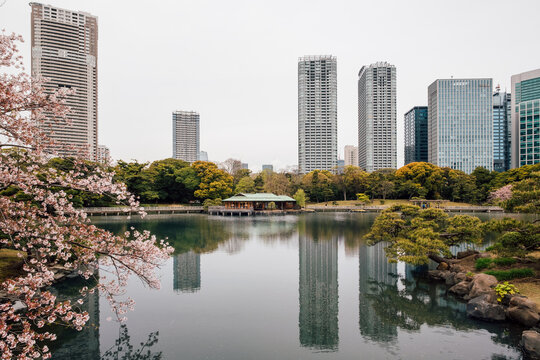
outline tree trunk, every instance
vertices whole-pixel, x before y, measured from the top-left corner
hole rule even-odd
[[[430,254],[429,253],[428,258],[434,261],[439,264],[443,262],[448,264],[449,265],[457,262],[456,261],[455,259],[450,259],[444,258],[438,255],[434,254]]]

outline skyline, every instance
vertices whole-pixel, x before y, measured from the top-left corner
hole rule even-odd
[[[395,65],[399,74],[397,85],[398,167],[403,164],[403,114],[412,107],[427,105],[427,86],[436,79],[448,78],[489,77],[509,93],[511,75],[539,68],[540,49],[525,46],[534,42],[534,9],[540,10],[540,4],[533,1],[520,1],[511,6],[528,8],[517,20],[501,10],[502,1],[466,3],[460,0],[451,4],[416,1],[403,4],[396,1],[383,4],[370,4],[370,12],[385,11],[387,30],[372,38],[367,35],[379,26],[380,18],[359,18],[355,15],[364,11],[364,2],[351,4],[341,0],[328,9],[324,2],[307,2],[262,4],[234,1],[229,5],[207,1],[196,3],[164,2],[152,9],[156,21],[146,15],[147,7],[127,6],[123,2],[112,3],[63,0],[45,3],[77,11],[85,11],[97,16],[100,29],[99,137],[102,144],[109,146],[113,159],[148,161],[170,157],[170,113],[177,109],[195,110],[201,114],[201,149],[208,151],[210,160],[221,161],[233,157],[250,164],[252,169],[260,168],[263,163],[272,163],[277,170],[297,163],[297,58],[305,55],[332,54],[338,58],[338,146],[340,159],[345,145],[356,145],[357,121],[356,87],[357,73],[363,64],[386,61]],[[27,3],[8,0],[0,9],[0,18],[7,32],[15,32],[24,36],[26,42],[21,47],[28,72],[30,68],[30,8]],[[259,147],[257,135],[281,136],[280,147]],[[525,57],[510,51],[493,52],[501,42],[528,49]],[[496,24],[511,30],[499,32],[497,37],[482,36]],[[231,140],[240,133],[249,137],[249,141],[236,144]],[[313,32],[306,38],[302,29],[308,27]],[[322,19],[328,20],[330,26],[317,26]],[[513,31],[519,22],[519,37]],[[139,26],[140,19],[145,19],[145,26]]]

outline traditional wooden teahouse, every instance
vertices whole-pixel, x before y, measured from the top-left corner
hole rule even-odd
[[[296,201],[291,197],[283,195],[277,195],[270,193],[240,193],[224,200],[223,199],[223,204],[226,209],[248,209],[256,211],[271,210],[270,203],[275,203],[275,210],[287,210],[295,208]]]

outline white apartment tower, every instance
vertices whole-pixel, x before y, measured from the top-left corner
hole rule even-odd
[[[66,102],[72,111],[68,115],[69,122],[55,120],[51,117],[47,117],[43,123],[39,124],[42,129],[55,143],[54,147],[46,150],[56,152],[62,156],[70,156],[83,154],[88,151],[86,158],[96,161],[97,157],[98,135],[98,93],[97,48],[98,34],[97,17],[85,12],[72,11],[38,3],[30,3],[31,9],[31,44],[32,56],[31,73],[33,77],[40,76],[47,78],[48,82],[44,86],[46,92],[50,93],[62,87],[74,89],[75,93],[69,96]]]
[[[344,165],[347,166],[358,166],[358,147],[351,145],[346,145],[344,148]]]
[[[396,67],[386,62],[378,62],[367,66],[363,66],[359,72],[358,87],[358,158],[359,166],[369,172],[385,168],[393,168],[397,167],[396,102]]]
[[[305,174],[317,169],[322,170],[336,171],[338,154],[337,143],[337,62],[336,57],[329,55],[322,56],[307,56],[299,58],[298,63],[298,158],[299,172]]]
[[[173,158],[183,160],[189,162],[194,162],[199,159],[200,145],[200,138],[199,123],[200,117],[198,113],[191,111],[176,111],[172,113],[173,129]]]

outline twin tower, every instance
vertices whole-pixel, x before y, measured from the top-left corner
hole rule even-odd
[[[300,173],[307,173],[316,169],[323,170],[336,171],[338,163],[337,126],[337,58],[328,54],[322,56],[307,56],[299,58],[298,65],[298,161]],[[358,81],[358,161],[360,167],[370,172],[380,169],[397,167],[396,101],[396,67],[385,62],[378,62],[361,68]]]

